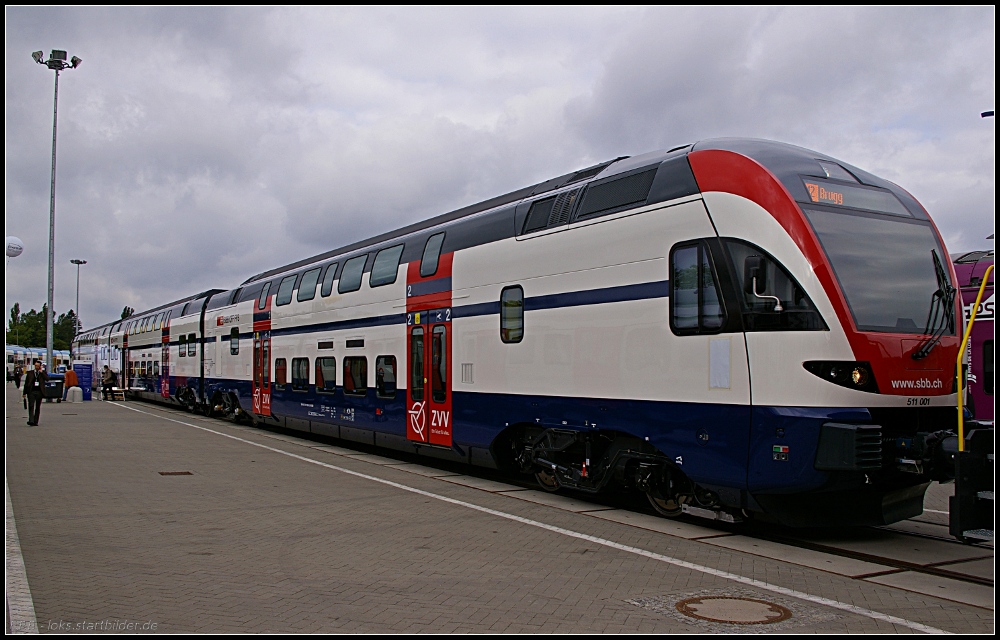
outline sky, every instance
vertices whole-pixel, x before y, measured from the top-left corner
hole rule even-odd
[[[80,271],[80,315],[85,328],[117,319],[125,305],[140,311],[211,288],[231,289],[254,274],[609,159],[726,136],[767,138],[814,149],[893,181],[912,193],[931,213],[950,252],[993,248],[995,185],[995,123],[979,114],[995,107],[995,7],[900,8],[394,7],[389,8],[5,7],[5,233],[22,239],[25,252],[5,264],[5,305],[40,310],[46,299],[54,73],[31,59],[32,51],[62,49],[84,62],[59,76],[54,310],[62,314],[76,305],[76,259],[88,260]]]

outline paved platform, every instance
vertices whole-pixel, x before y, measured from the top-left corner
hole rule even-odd
[[[799,549],[794,553],[688,522],[671,521],[497,482],[489,479],[196,416],[147,404],[99,402],[43,404],[40,427],[28,427],[20,401],[9,384],[6,397],[7,631],[167,632],[504,633],[832,633],[993,632],[992,587],[961,584],[943,593],[938,583],[922,591],[892,582],[896,568]],[[683,599],[710,596],[762,600],[790,610],[788,620],[764,625],[735,625],[686,617],[674,606]],[[959,561],[992,564],[992,550],[969,548]]]

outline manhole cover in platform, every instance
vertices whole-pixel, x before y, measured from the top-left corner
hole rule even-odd
[[[712,622],[745,625],[776,623],[789,619],[792,615],[790,610],[777,604],[755,599],[738,597],[710,596],[685,599],[676,604],[676,609],[682,614],[698,619]]]

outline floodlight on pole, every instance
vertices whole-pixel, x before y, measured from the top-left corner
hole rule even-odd
[[[60,72],[68,68],[76,69],[83,60],[75,56],[67,63],[67,52],[63,50],[52,50],[49,60],[43,60],[44,56],[42,51],[33,52],[32,57],[35,62],[46,66],[55,72],[55,81],[53,115],[53,125],[50,194],[48,280],[47,308],[46,319],[46,365],[48,371],[54,371],[53,363],[54,329],[54,311],[53,307],[54,289],[55,195],[56,173],[57,108],[58,104],[58,85]]]

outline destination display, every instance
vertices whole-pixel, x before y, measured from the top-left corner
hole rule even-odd
[[[810,177],[802,180],[813,203],[858,209],[909,217],[913,216],[892,193],[878,189],[872,189],[832,182]]]

